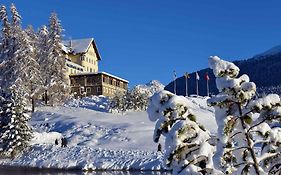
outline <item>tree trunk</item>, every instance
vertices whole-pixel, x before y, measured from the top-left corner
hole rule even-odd
[[[45,105],[47,105],[48,99],[47,101],[48,95],[47,96],[47,91],[46,89],[44,95]]]
[[[254,168],[256,172],[257,175],[260,175],[259,168],[259,167],[255,153],[252,147],[250,135],[249,137],[249,133],[245,132],[245,136],[247,141],[247,145],[249,149],[250,153],[254,163]],[[246,131],[245,121],[244,120],[242,112],[241,105],[240,103],[237,103],[239,110],[240,118],[239,116],[243,129]]]
[[[33,96],[31,100],[32,106],[32,114],[35,110],[35,101]]]

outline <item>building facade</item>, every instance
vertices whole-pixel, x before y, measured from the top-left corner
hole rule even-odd
[[[113,96],[117,93],[124,93],[127,91],[128,87],[128,81],[118,77],[105,72],[102,72],[98,73],[83,73],[74,75],[70,75],[70,78],[71,90],[75,97],[81,97],[93,95],[100,95],[109,96],[109,97]]]
[[[66,63],[66,67],[68,75],[72,75],[85,72],[91,72],[95,73],[98,72],[98,63],[101,59],[97,48],[95,42],[93,38],[88,38],[86,39],[81,39],[69,40],[63,41],[63,50],[65,54]]]
[[[127,91],[128,85],[128,81],[118,77],[105,72],[98,72],[98,63],[101,59],[101,58],[94,40],[93,38],[89,38],[85,39],[80,39],[63,41],[62,45],[65,56],[66,63],[66,68],[72,93],[77,97],[81,97],[93,95],[97,95],[112,96],[119,92],[123,93]]]

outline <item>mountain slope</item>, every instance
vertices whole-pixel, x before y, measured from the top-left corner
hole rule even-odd
[[[255,82],[257,86],[259,93],[276,93],[281,94],[281,47],[279,53],[279,46],[272,49],[247,60],[235,61],[234,62],[240,69],[240,75],[245,74],[249,75],[251,81]],[[206,95],[207,93],[206,86],[205,73],[208,72],[210,79],[209,83],[210,93],[214,94],[218,93],[215,82],[215,78],[210,68],[203,69],[197,72],[200,76],[199,85],[199,95]],[[177,88],[177,95],[185,95],[185,77],[181,77],[176,80]],[[191,78],[189,79],[188,86],[189,84],[188,90],[189,94],[196,94],[196,86],[195,73],[191,73]],[[174,83],[170,82],[165,88],[165,90],[174,91]]]

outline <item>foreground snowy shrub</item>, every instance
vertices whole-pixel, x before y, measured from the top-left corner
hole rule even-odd
[[[27,122],[31,117],[24,111],[24,107],[23,100],[19,98],[14,92],[10,93],[6,92],[1,94],[0,105],[0,157],[14,157],[23,150],[27,148],[29,142],[32,136],[32,131]]]
[[[183,175],[188,174],[201,174],[210,173],[213,171],[212,156],[214,151],[214,147],[207,142],[210,138],[209,133],[201,126],[196,122],[196,118],[191,112],[188,108],[187,103],[187,99],[182,96],[177,96],[167,91],[161,91],[158,93],[156,93],[151,97],[150,102],[148,109],[148,113],[150,121],[157,121],[155,126],[154,139],[155,142],[159,142],[160,137],[162,134],[165,138],[165,149],[164,154],[167,167],[173,170],[173,174],[175,175],[179,174]]]
[[[232,63],[221,60],[219,57],[215,56],[210,58],[209,63],[210,67],[213,71],[216,77],[216,83],[219,90],[219,94],[208,100],[209,104],[215,107],[215,114],[218,127],[218,135],[219,141],[217,145],[217,151],[214,160],[216,167],[221,169],[226,174],[277,174],[281,172],[281,129],[277,127],[281,120],[281,105],[279,95],[271,94],[262,98],[256,98],[256,87],[255,83],[249,81],[249,77],[245,74],[238,77],[239,72],[239,68]],[[254,149],[260,147],[261,149],[260,153]]]

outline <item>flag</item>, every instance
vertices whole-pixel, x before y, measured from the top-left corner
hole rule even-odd
[[[205,77],[205,78],[208,82],[210,79],[208,75],[208,72],[206,72]]]
[[[196,80],[199,80],[200,78],[197,72],[196,73]]]
[[[186,79],[190,78],[189,74],[186,72],[184,75]]]

